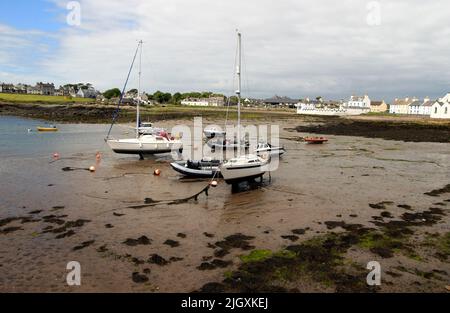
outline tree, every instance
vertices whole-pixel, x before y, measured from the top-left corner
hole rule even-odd
[[[172,96],[172,102],[175,104],[181,103],[179,102],[182,100],[183,96],[182,97],[181,93],[177,92]]]
[[[127,93],[133,94],[137,94],[138,92],[138,90],[136,89],[130,89]]]
[[[153,99],[157,101],[158,103],[162,103],[161,104],[170,102],[171,98],[172,100],[172,95],[169,93],[164,93],[158,90],[153,95]]]
[[[118,97],[122,94],[121,93],[120,89],[116,88],[112,88],[114,89],[110,89],[104,92],[103,95],[105,98],[110,99],[114,97]]]

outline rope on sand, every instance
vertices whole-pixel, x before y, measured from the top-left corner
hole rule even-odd
[[[179,199],[169,200],[154,200],[150,198],[147,198],[144,200],[145,204],[129,206],[126,208],[139,209],[147,207],[155,206],[159,204],[166,204],[168,205],[185,203],[190,202],[188,201],[193,200],[197,201],[199,196],[204,192],[207,197],[209,191],[210,185],[208,185],[205,187],[199,192],[189,197]]]

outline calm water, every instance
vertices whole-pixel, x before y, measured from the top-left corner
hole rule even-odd
[[[5,116],[0,116],[0,157],[4,158],[15,157],[40,157],[52,155],[55,151],[61,154],[69,154],[92,149],[102,150],[105,146],[103,140],[108,130],[109,125],[87,124],[58,124],[59,131],[55,132],[41,133],[36,131],[36,126],[47,126],[51,124],[44,121]],[[28,132],[29,128],[33,132]]]

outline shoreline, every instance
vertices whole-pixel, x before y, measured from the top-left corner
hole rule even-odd
[[[242,119],[247,122],[257,122],[278,123],[289,120],[294,126],[287,131],[298,133],[329,135],[351,136],[410,142],[427,142],[450,143],[450,120],[433,120],[428,118],[413,116],[394,116],[382,114],[373,114],[361,116],[332,117],[297,115],[294,110],[278,109],[245,108],[242,112]],[[37,119],[59,123],[78,123],[109,124],[116,109],[115,105],[83,104],[16,104],[0,102],[0,116],[12,116]],[[159,122],[164,121],[189,120],[199,116],[211,120],[223,120],[226,115],[226,108],[166,106],[141,107],[141,117],[143,121]],[[135,123],[135,107],[123,105],[117,123]],[[228,115],[228,121],[236,118],[234,108],[230,108]]]

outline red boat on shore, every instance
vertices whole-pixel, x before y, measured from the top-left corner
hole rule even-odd
[[[324,137],[305,137],[304,140],[306,143],[311,144],[322,144],[328,141],[328,139]]]

